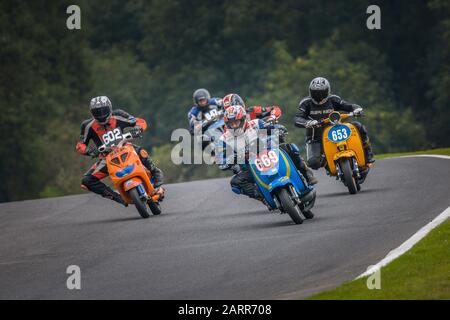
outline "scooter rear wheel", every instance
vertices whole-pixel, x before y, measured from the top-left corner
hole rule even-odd
[[[129,189],[128,193],[132,199],[135,206],[142,218],[149,218],[150,216],[148,210],[147,204],[145,199],[141,199],[138,192],[136,188],[134,188],[130,190]]]
[[[149,206],[151,211],[153,214],[154,215],[158,215],[162,213],[161,207],[159,203],[156,203],[150,200],[149,202],[148,200],[148,206]]]

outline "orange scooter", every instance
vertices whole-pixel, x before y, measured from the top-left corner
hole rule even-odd
[[[126,133],[121,136],[121,140],[116,144],[104,144],[97,149],[105,158],[110,178],[126,203],[130,204],[134,204],[142,218],[147,218],[150,216],[148,211],[147,204],[154,216],[161,214],[160,195],[155,190],[151,182],[151,173],[142,163],[132,144],[128,142],[133,139],[132,133]]]

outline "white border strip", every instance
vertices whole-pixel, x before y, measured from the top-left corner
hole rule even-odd
[[[388,159],[402,158],[415,157],[431,157],[435,158],[448,159],[450,160],[450,156],[444,155],[436,155],[430,154],[428,155],[424,154],[422,155],[408,155],[402,156],[391,158],[385,158]]]
[[[365,272],[360,275],[354,279],[357,279],[368,276],[376,272],[409,250],[417,243],[422,239],[432,230],[448,219],[450,216],[450,207],[449,207],[441,213],[434,219],[429,223],[423,227],[411,237],[398,247],[394,250],[390,251],[386,257],[376,264],[372,266]],[[450,156],[442,155],[411,155],[409,156],[402,156],[396,158],[413,157],[430,157],[446,159],[450,160]]]

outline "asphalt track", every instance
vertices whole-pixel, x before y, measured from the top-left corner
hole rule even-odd
[[[377,161],[359,194],[349,195],[343,185],[320,172],[316,205],[313,210],[317,217],[300,225],[294,225],[288,216],[268,212],[263,205],[245,197],[235,195],[229,190],[228,178],[167,185],[168,194],[163,205],[164,214],[144,220],[139,217],[134,207],[124,208],[119,205],[91,194],[0,204],[0,299],[285,299],[302,298],[352,279],[383,258],[389,251],[398,246],[450,205],[450,160],[435,158],[397,158]],[[66,267],[77,264],[81,269],[81,290],[67,290],[66,285]]]

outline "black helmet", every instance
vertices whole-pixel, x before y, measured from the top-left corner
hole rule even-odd
[[[112,113],[112,104],[109,98],[105,96],[99,96],[92,99],[91,98],[90,106],[90,110],[93,117],[101,124],[105,124],[109,119]]]
[[[197,89],[193,94],[193,102],[200,107],[206,107],[209,105],[209,100],[211,99],[211,96],[208,90],[207,90],[203,88],[199,88],[201,89]],[[206,104],[200,105],[199,102],[200,100],[204,100],[204,99],[208,100],[208,102]]]
[[[322,77],[317,77],[312,80],[310,84],[309,89],[310,96],[315,103],[318,104],[322,104],[327,101],[328,98],[330,94],[330,84],[328,80]]]

